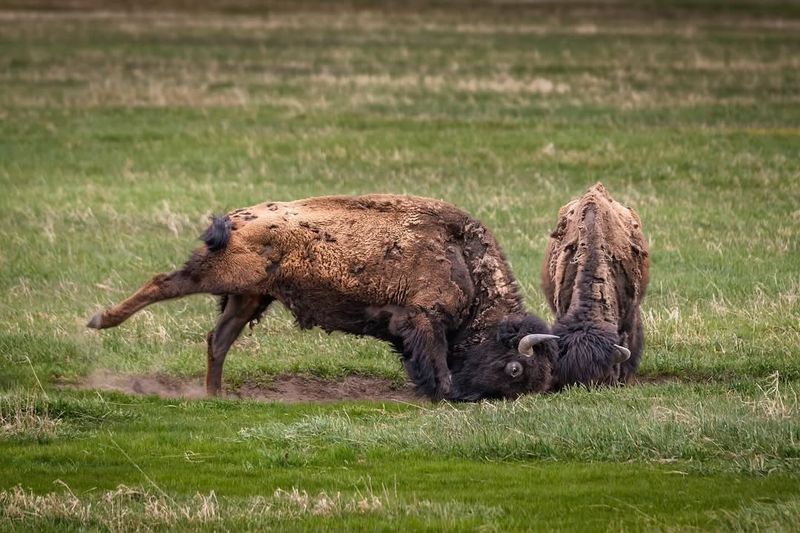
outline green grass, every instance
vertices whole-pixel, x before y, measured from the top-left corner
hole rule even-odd
[[[0,350],[0,529],[261,529],[647,529],[792,530],[800,518],[798,391],[800,379],[800,8],[794,2],[645,1],[504,5],[461,3],[264,4],[238,0],[207,4],[137,2],[133,12],[116,11],[116,5],[83,0],[67,10],[55,3],[0,2]],[[647,382],[625,390],[583,391],[472,406],[352,402],[288,405],[227,401],[170,401],[64,389],[97,370],[201,379],[205,365],[205,334],[215,323],[215,302],[200,296],[148,308],[118,329],[92,333],[83,326],[93,311],[123,298],[154,273],[175,268],[187,258],[210,214],[256,203],[325,194],[408,193],[445,199],[466,208],[491,227],[509,257],[530,309],[551,320],[537,281],[542,255],[559,207],[600,179],[617,199],[638,209],[652,250],[652,278],[644,309],[647,343],[641,371]],[[228,387],[267,382],[277,375],[297,372],[331,379],[357,373],[402,382],[403,369],[385,346],[373,340],[297,330],[288,312],[276,306],[253,332],[238,341],[225,364]]]
[[[736,514],[759,516],[794,509],[800,492],[791,464],[797,453],[786,441],[786,433],[797,435],[797,420],[779,424],[796,411],[796,404],[779,413],[765,407],[765,397],[745,394],[715,398],[734,412],[724,420],[717,405],[693,410],[701,390],[686,398],[674,385],[627,390],[619,399],[611,391],[571,392],[562,397],[529,398],[513,403],[450,407],[423,407],[390,403],[383,405],[346,402],[329,406],[267,404],[221,401],[168,401],[86,393],[65,393],[48,407],[50,416],[61,421],[56,435],[37,444],[22,435],[8,437],[3,444],[6,467],[0,474],[0,486],[13,487],[0,495],[6,506],[4,518],[18,521],[21,507],[27,526],[100,526],[113,521],[112,505],[128,510],[142,527],[170,525],[170,512],[189,514],[176,521],[192,528],[202,523],[198,495],[217,498],[217,514],[209,526],[325,528],[389,528],[400,519],[411,527],[523,529],[535,525],[570,529],[723,527]],[[306,492],[306,507],[282,501],[275,491]],[[314,511],[321,497],[335,498],[338,493],[341,501],[330,509]],[[115,493],[126,488],[145,493],[129,500]],[[54,501],[23,506],[26,500],[41,494]],[[614,402],[624,406],[617,421],[610,418]],[[93,511],[85,518],[79,512],[91,504]],[[600,413],[601,422],[589,420],[593,411]],[[747,458],[756,462],[749,464],[735,462]],[[156,509],[142,509],[149,500]]]

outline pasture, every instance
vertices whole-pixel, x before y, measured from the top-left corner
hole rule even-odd
[[[461,2],[395,4],[259,3],[249,0],[198,2],[0,1],[0,516],[0,529],[383,530],[794,530],[800,520],[800,46],[800,6],[792,2],[688,0],[498,4]],[[621,389],[583,390],[479,404],[435,404],[410,398],[397,357],[376,340],[297,329],[289,313],[278,304],[230,350],[224,377],[230,398],[204,399],[198,394],[205,370],[205,336],[217,317],[213,298],[197,296],[150,307],[117,329],[96,332],[84,327],[92,313],[127,296],[154,273],[175,269],[187,259],[210,215],[257,203],[327,194],[406,193],[444,199],[468,210],[490,227],[508,256],[531,311],[553,321],[538,284],[543,253],[559,207],[598,181],[640,213],[651,250],[651,283],[643,308],[647,340],[638,385]]]

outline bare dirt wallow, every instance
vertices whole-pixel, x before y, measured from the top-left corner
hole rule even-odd
[[[419,403],[427,401],[415,393],[411,385],[399,385],[392,381],[375,377],[357,376],[349,376],[333,380],[326,380],[314,377],[287,374],[278,376],[272,381],[266,384],[244,384],[238,390],[225,393],[226,397],[270,402],[275,401],[291,403],[314,401],[319,402],[329,402],[351,400],[397,401]],[[177,399],[202,399],[207,398],[204,381],[200,378],[191,379],[155,374],[117,374],[99,369],[74,386],[79,389],[90,390],[116,391],[128,394]]]
[[[225,398],[287,403],[353,401],[393,401],[415,403],[426,403],[428,399],[417,394],[410,383],[399,385],[392,381],[380,378],[353,375],[342,378],[329,380],[309,376],[285,374],[277,376],[267,384],[244,384],[238,390],[225,393]],[[107,370],[97,370],[78,383],[63,384],[64,386],[84,390],[114,391],[137,396],[155,396],[165,399],[193,399],[200,400],[208,398],[202,378],[181,378],[160,374],[116,374]],[[672,375],[645,375],[634,378],[637,385],[652,385],[695,381],[703,383],[710,380],[694,379]]]

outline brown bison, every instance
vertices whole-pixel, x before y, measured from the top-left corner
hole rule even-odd
[[[222,311],[214,329],[208,335],[207,393],[214,395],[221,390],[223,364],[228,350],[246,324],[257,321],[275,299],[292,311],[301,329],[319,326],[329,332],[335,330],[387,340],[401,356],[407,373],[419,391],[434,399],[472,400],[484,398],[507,398],[548,389],[556,345],[545,322],[526,313],[515,281],[503,253],[487,229],[467,213],[444,202],[409,196],[374,195],[358,197],[321,197],[289,202],[272,202],[236,210],[223,217],[215,217],[202,238],[206,245],[196,250],[182,269],[157,275],[126,300],[93,316],[87,326],[98,329],[116,326],[151,303],[196,293],[220,294]]]
[[[597,183],[583,195],[560,209],[557,225],[548,242],[542,273],[542,287],[557,320],[551,331],[558,336],[559,354],[554,364],[553,388],[557,389],[570,384],[611,384],[628,382],[635,373],[640,360],[644,339],[640,307],[648,283],[649,269],[648,245],[642,231],[640,218],[635,211],[614,201],[601,183]]]

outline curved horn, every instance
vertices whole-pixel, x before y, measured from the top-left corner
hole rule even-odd
[[[533,356],[533,346],[545,341],[559,338],[558,336],[549,334],[529,334],[521,339],[518,345],[518,349],[519,353],[528,357]]]
[[[613,362],[614,364],[621,363],[627,360],[631,357],[631,353],[629,349],[625,347],[620,345],[614,344],[615,352],[614,351]]]

